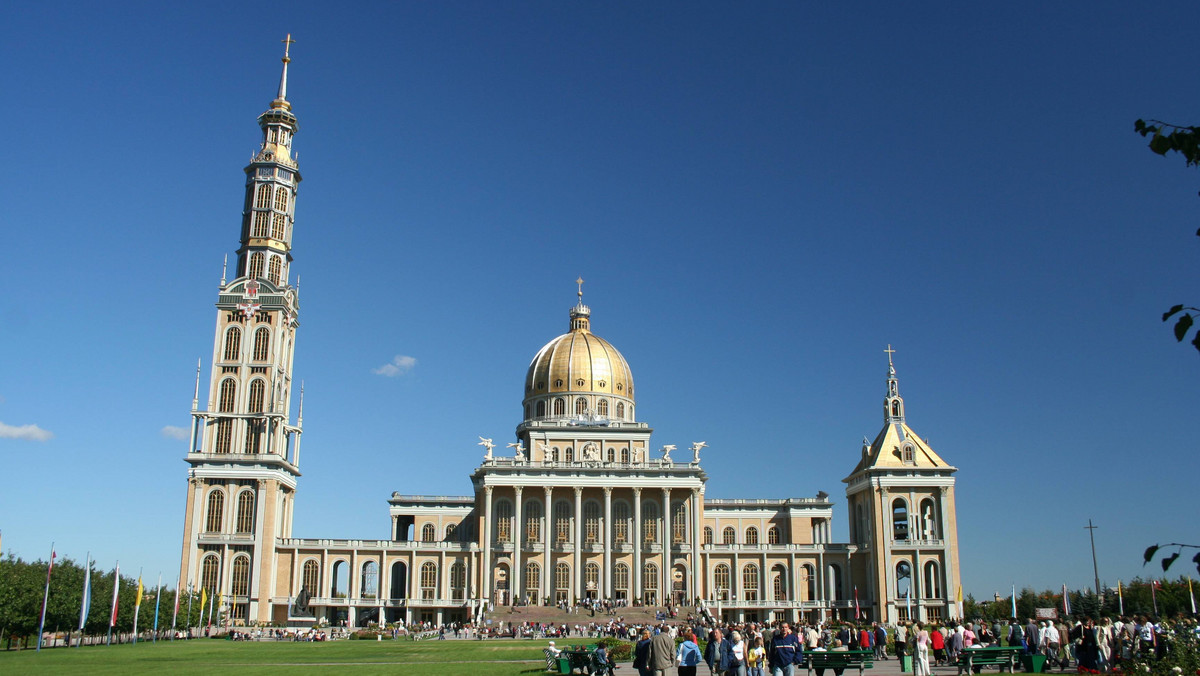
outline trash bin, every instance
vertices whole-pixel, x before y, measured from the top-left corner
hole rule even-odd
[[[571,668],[570,659],[566,657],[558,657],[558,664],[559,674],[571,674]]]
[[[1040,673],[1045,671],[1045,665],[1046,657],[1042,655],[1030,654],[1021,656],[1021,662],[1025,672],[1030,673]]]
[[[908,655],[905,655],[900,658],[901,666],[901,671],[904,673],[912,673],[913,670],[912,665],[912,657]]]

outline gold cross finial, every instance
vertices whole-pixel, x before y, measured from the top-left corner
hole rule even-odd
[[[578,287],[578,297],[582,303],[582,285],[585,281],[580,277],[576,280]]]
[[[889,362],[889,366],[893,366],[892,356],[896,351],[892,349],[890,344],[888,344],[888,348],[884,351],[888,354]]]
[[[290,33],[288,33],[286,39],[280,42],[285,43],[285,54],[283,58],[284,62],[290,61],[289,53],[291,44],[296,42],[291,38]]]

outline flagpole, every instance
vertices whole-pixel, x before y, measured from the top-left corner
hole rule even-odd
[[[80,622],[79,628],[80,632],[80,641],[78,647],[82,647],[85,626],[88,614],[90,613],[91,593],[90,577],[91,569],[90,551],[86,554],[85,577],[85,581],[83,595],[81,603]]]
[[[40,616],[37,645],[35,652],[39,652],[42,646],[44,625],[46,610],[48,602],[48,598],[50,582],[55,556],[54,544],[52,541],[52,552],[49,564],[45,586],[44,595]]]
[[[180,603],[181,579],[178,579],[177,584],[174,605],[171,633],[171,640],[174,640],[177,626],[177,617]]]
[[[156,588],[156,599],[154,623],[153,629],[152,642],[156,643],[157,639],[158,625],[160,601],[161,601],[161,571],[158,576],[158,582]]]
[[[193,594],[192,585],[189,583],[188,588],[189,593],[188,604],[187,622],[186,622],[188,637],[189,639],[191,636],[191,632],[190,617],[192,609]]]
[[[137,594],[135,598],[135,603],[133,625],[133,635],[132,639],[133,645],[136,645],[138,636],[137,630],[138,618],[140,611],[140,605],[142,598],[143,587],[142,584],[142,568],[139,568],[138,583]]]
[[[117,619],[119,591],[119,560],[114,568],[114,585],[111,610],[110,615],[110,621],[107,634],[106,646],[111,646],[112,631]]]

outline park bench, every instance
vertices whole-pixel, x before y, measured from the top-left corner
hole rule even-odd
[[[873,668],[874,651],[870,650],[849,650],[845,651],[808,651],[803,654],[807,670],[810,675],[815,670],[822,674],[827,669],[832,669],[839,675],[847,668],[858,670],[861,676],[865,669]]]
[[[979,669],[984,666],[998,666],[1001,672],[1006,666],[1011,674],[1015,671],[1015,665],[1019,661],[1023,648],[1019,646],[1009,647],[967,648],[961,651],[957,661],[958,675],[968,674]]]

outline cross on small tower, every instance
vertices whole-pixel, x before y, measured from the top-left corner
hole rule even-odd
[[[289,60],[290,45],[296,42],[291,38],[290,33],[288,33],[286,39],[281,42],[285,44],[285,52],[284,59],[285,61]]]
[[[892,355],[897,351],[891,348],[890,344],[888,344],[888,348],[884,351],[888,354],[889,362],[889,366],[893,365],[892,359]]]
[[[580,277],[576,279],[578,287],[578,296],[580,300],[580,304],[582,301],[582,285],[585,281]]]

